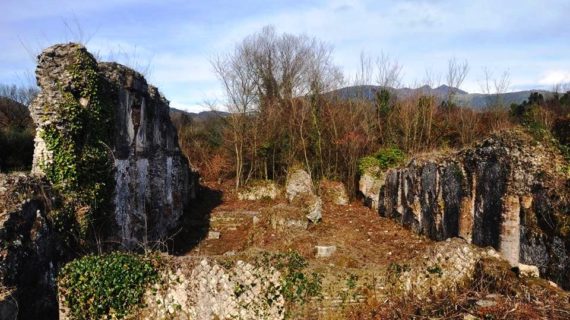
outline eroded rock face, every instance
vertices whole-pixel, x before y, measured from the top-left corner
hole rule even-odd
[[[293,201],[297,196],[307,194],[314,194],[311,176],[303,169],[293,169],[289,174],[287,178],[286,187],[286,196],[289,201]]]
[[[112,117],[108,135],[107,147],[112,154],[114,183],[112,197],[114,216],[110,219],[114,224],[110,237],[130,249],[163,239],[175,228],[188,202],[194,193],[196,179],[189,169],[188,162],[179,149],[176,131],[169,118],[169,102],[159,93],[158,89],[148,84],[142,75],[124,66],[114,63],[99,63],[80,45],[71,43],[49,47],[38,58],[37,78],[41,91],[31,108],[32,116],[37,127],[33,172],[37,174],[45,174],[46,163],[53,163],[57,156],[48,146],[42,134],[48,127],[66,133],[77,129],[62,114],[61,110],[71,102],[87,109],[99,106]],[[90,77],[86,79],[81,69],[83,65],[91,65]],[[95,96],[89,86],[100,88]],[[101,100],[106,104],[101,107]],[[77,63],[79,56],[81,64]]]
[[[179,149],[176,131],[170,120],[168,101],[159,93],[158,89],[147,84],[143,76],[128,68],[115,63],[100,63],[99,68],[102,74],[114,88],[117,95],[115,110],[115,138],[114,145],[115,167],[115,218],[120,230],[121,241],[128,247],[149,241],[159,240],[167,236],[169,231],[177,226],[180,218],[193,193],[195,180],[189,170],[188,162]]]
[[[363,197],[364,204],[374,210],[378,209],[379,194],[385,180],[384,174],[380,172],[380,169],[376,167],[377,168],[371,168],[367,171],[362,174],[359,180],[359,191],[362,193]]]
[[[392,218],[420,233],[436,240],[459,236],[476,245],[495,247],[515,267],[520,263],[537,266],[542,274],[568,288],[570,281],[570,239],[567,225],[569,221],[567,177],[561,176],[557,166],[562,161],[560,156],[537,143],[522,132],[503,132],[484,141],[475,147],[455,154],[432,159],[416,159],[411,161],[407,167],[388,171],[384,185],[381,189],[379,211],[381,215]]]

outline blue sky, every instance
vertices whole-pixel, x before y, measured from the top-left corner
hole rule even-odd
[[[567,22],[570,15],[570,0],[527,1],[523,0],[482,1],[446,0],[392,0],[275,1],[265,0],[230,1],[70,0],[0,0],[0,83],[24,84],[31,81],[35,64],[34,57],[41,49],[58,42],[81,40],[86,42],[87,48],[103,60],[115,60],[146,70],[148,81],[158,87],[171,102],[171,106],[192,111],[204,110],[203,101],[215,101],[222,93],[209,62],[213,55],[230,51],[235,43],[266,25],[273,25],[277,31],[313,36],[334,46],[334,61],[342,68],[348,83],[358,69],[360,51],[375,57],[383,52],[398,60],[403,67],[403,82],[410,86],[422,83],[427,70],[443,82],[448,60],[453,57],[470,62],[470,72],[461,89],[480,93],[484,67],[497,76],[508,70],[510,77],[510,90],[538,88],[551,89],[556,83],[570,83],[570,29]]]

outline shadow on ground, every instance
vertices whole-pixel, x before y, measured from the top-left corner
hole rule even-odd
[[[222,203],[223,192],[219,190],[214,189],[201,185],[197,193],[196,198],[192,200],[188,209],[182,218],[182,224],[181,228],[169,242],[168,247],[170,253],[176,255],[184,255],[190,251],[206,238],[209,231],[211,211]]]

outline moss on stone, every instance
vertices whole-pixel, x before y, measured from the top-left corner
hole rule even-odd
[[[359,159],[358,166],[359,172],[361,175],[365,173],[374,174],[380,174],[381,171],[401,165],[406,159],[405,153],[401,150],[395,147],[389,147],[387,148],[382,148],[377,152],[372,155],[363,157],[364,158]]]

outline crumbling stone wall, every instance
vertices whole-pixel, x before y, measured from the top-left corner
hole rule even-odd
[[[38,180],[21,173],[16,173],[7,175],[0,174],[0,319],[45,319],[56,318],[58,313],[57,292],[55,281],[58,256],[54,239],[55,235],[47,215],[51,194],[49,187],[45,181]]]
[[[98,63],[81,45],[71,43],[56,45],[44,50],[38,58],[37,79],[41,92],[30,108],[37,129],[33,168],[34,173],[46,176],[54,184],[79,196],[81,201],[77,206],[93,211],[110,202],[113,215],[107,218],[111,232],[107,237],[130,249],[163,239],[178,225],[179,219],[194,192],[196,179],[189,169],[188,162],[179,149],[176,131],[170,120],[168,102],[155,87],[149,85],[141,74],[124,66],[114,63]]]
[[[233,265],[221,265],[215,261],[203,259],[179,258],[183,266],[164,270],[161,274],[161,281],[147,291],[145,298],[145,307],[137,312],[134,318],[141,319],[283,319],[285,315],[285,301],[280,291],[281,287],[281,276],[278,270],[257,267],[244,261],[238,261]]]
[[[379,199],[379,211],[382,216],[390,217],[418,232],[436,240],[459,236],[476,245],[495,247],[515,267],[520,263],[537,266],[542,274],[567,288],[570,282],[570,218],[567,179],[559,170],[564,160],[554,151],[543,146],[522,132],[515,131],[500,133],[482,142],[473,148],[467,149],[455,154],[427,159],[413,159],[407,167],[388,171]]]

